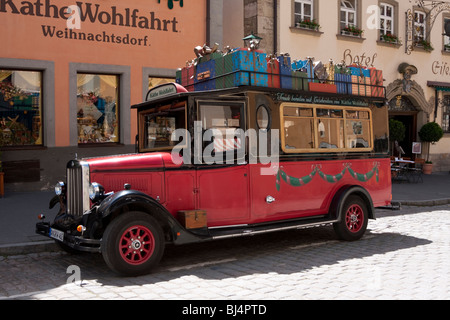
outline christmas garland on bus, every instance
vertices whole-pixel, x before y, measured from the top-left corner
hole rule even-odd
[[[317,174],[324,180],[330,183],[335,183],[339,181],[343,178],[347,171],[355,180],[362,182],[366,182],[372,179],[375,174],[377,183],[379,180],[379,169],[380,163],[375,161],[373,168],[368,172],[363,174],[355,172],[351,167],[351,163],[345,163],[343,169],[340,173],[333,175],[327,174],[322,171],[322,165],[313,165],[311,173],[303,177],[299,178],[294,177],[290,176],[280,167],[277,173],[276,178],[276,187],[279,192],[281,187],[280,183],[282,179],[284,181],[291,186],[298,187],[303,186],[307,184],[312,181]]]

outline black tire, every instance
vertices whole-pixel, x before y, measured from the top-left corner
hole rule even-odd
[[[163,230],[155,219],[149,215],[142,212],[130,212],[122,215],[112,221],[107,227],[103,236],[102,247],[102,254],[105,261],[109,268],[115,272],[127,276],[136,276],[149,273],[159,262],[164,252],[165,244]]]
[[[339,221],[333,224],[334,230],[335,232],[341,240],[349,241],[353,241],[358,240],[363,236],[367,228],[368,220],[368,211],[366,202],[360,197],[355,195],[350,195],[345,201],[345,202],[341,209]]]

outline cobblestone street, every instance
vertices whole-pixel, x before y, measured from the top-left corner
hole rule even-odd
[[[119,278],[107,268],[101,256],[88,254],[70,255],[63,253],[46,253],[18,256],[0,257],[0,299],[32,299],[36,300],[87,299],[158,299],[201,300],[328,299],[450,299],[450,206],[421,208],[405,207],[399,211],[377,210],[378,219],[369,221],[369,230],[361,241],[348,243],[336,240],[331,226],[270,234],[245,238],[168,248],[160,265],[152,274],[134,278]],[[79,270],[80,282],[76,277],[75,269]]]

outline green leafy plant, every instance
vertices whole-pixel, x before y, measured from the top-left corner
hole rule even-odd
[[[317,23],[315,19],[311,20],[309,19],[305,19],[296,23],[296,27],[306,28],[308,29],[317,30],[320,28],[320,24]]]
[[[430,52],[434,50],[434,49],[431,44],[431,43],[425,40],[420,40],[416,42],[416,46],[423,48],[425,50]]]
[[[429,160],[430,152],[430,145],[435,143],[437,142],[443,137],[444,133],[442,128],[435,122],[429,122],[422,126],[422,127],[418,133],[421,140],[427,144],[427,156],[426,160],[427,164],[432,162]]]
[[[390,119],[389,122],[389,130],[390,140],[392,141],[396,141],[400,142],[404,140],[406,128],[402,122],[394,119]]]
[[[387,34],[383,34],[380,36],[381,40],[388,43],[401,44],[401,42],[397,36],[390,33],[385,33]]]
[[[365,31],[353,25],[349,25],[342,29],[342,31],[350,33],[357,36],[361,36],[363,32]]]
[[[394,119],[390,119],[389,122],[389,137],[392,145],[391,146],[392,154],[394,154],[394,147],[395,141],[396,141],[400,142],[404,140],[405,136],[406,128],[404,124],[400,121]]]

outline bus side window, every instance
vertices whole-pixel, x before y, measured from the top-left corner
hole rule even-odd
[[[344,130],[343,111],[338,109],[327,109],[317,109],[317,117],[319,117],[317,125],[318,137],[319,148],[336,149],[340,149],[344,148]]]
[[[347,144],[347,148],[353,149],[366,148],[371,148],[371,136],[370,115],[368,111],[351,111],[346,111],[346,124]]]
[[[313,112],[312,108],[284,107],[284,121],[283,125],[284,129],[284,149],[315,149],[314,136],[314,125]]]

